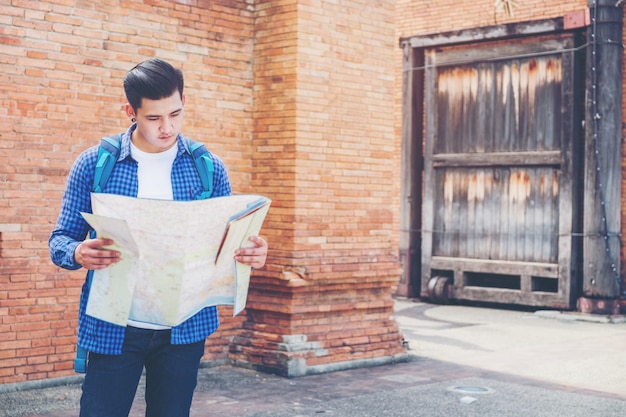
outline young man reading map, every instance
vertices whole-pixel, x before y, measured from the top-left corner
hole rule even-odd
[[[80,417],[128,417],[144,366],[146,371],[146,417],[178,417],[189,416],[200,360],[204,352],[205,339],[217,329],[219,324],[216,307],[206,307],[177,326],[170,327],[129,320],[127,326],[120,326],[94,318],[85,313],[90,286],[84,284],[79,311],[78,345],[89,351],[89,361],[82,389]],[[192,157],[181,134],[185,99],[183,73],[163,60],[151,59],[141,63],[129,71],[124,80],[127,103],[124,109],[132,124],[122,136],[120,153],[103,192],[132,197],[165,200],[194,200],[203,192],[202,185]],[[83,267],[90,270],[104,269],[120,260],[120,252],[104,248],[114,243],[111,239],[87,238],[90,228],[80,212],[91,213],[91,190],[94,180],[98,150],[97,145],[82,153],[71,168],[58,219],[49,241],[51,258],[58,267],[74,270]],[[251,247],[236,250],[234,257],[236,261],[255,268],[264,267],[267,254],[267,243],[260,237],[252,236]],[[211,155],[214,167],[212,197],[228,196],[232,192],[224,164],[218,157]]]

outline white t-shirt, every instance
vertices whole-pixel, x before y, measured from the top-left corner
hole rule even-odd
[[[138,163],[138,198],[144,198],[166,200],[173,200],[173,195],[171,177],[172,166],[178,150],[176,145],[165,151],[157,153],[149,153],[142,151],[131,142],[131,155]]]
[[[149,153],[142,151],[131,142],[131,155],[138,163],[138,198],[142,198],[166,200],[173,200],[173,195],[171,179],[171,173],[173,162],[176,156],[178,149],[176,145],[165,151],[157,153]],[[169,327],[132,320],[134,308],[143,303],[142,299],[134,298],[132,303],[128,325],[140,328],[157,330],[168,329]],[[135,285],[144,285],[139,280]]]

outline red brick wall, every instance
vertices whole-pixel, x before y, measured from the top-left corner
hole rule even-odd
[[[234,190],[249,191],[251,175],[253,15],[246,0],[182,1],[123,1],[121,8],[118,1],[1,1],[0,26],[0,219],[0,384],[70,375],[76,340],[77,307],[84,271],[68,272],[54,267],[48,257],[47,240],[56,219],[68,169],[79,152],[98,142],[101,136],[125,130],[128,122],[122,111],[124,101],[122,80],[127,70],[143,59],[158,56],[182,67],[186,79],[185,134],[206,143],[210,149],[224,159],[229,169]],[[208,339],[206,359],[226,360],[227,345],[244,316],[233,320],[231,310],[225,307],[222,311],[223,324],[217,336]]]
[[[403,351],[397,326],[390,318],[393,311],[392,290],[399,276],[397,251],[398,227],[399,166],[395,163],[399,153],[393,130],[393,105],[394,1],[371,2],[367,0],[325,1],[257,1],[255,61],[255,174],[253,181],[279,196],[268,217],[273,227],[270,232],[271,262],[251,288],[248,306],[248,319],[230,352],[233,360],[291,375],[299,375],[311,368],[342,362],[393,356]]]
[[[300,365],[307,367],[385,357],[392,359],[404,351],[398,329],[391,317],[393,311],[392,290],[399,277],[397,254],[399,150],[394,132],[393,95],[393,58],[397,42],[394,30],[394,1],[214,0],[43,1],[0,1],[0,93],[2,121],[0,125],[0,254],[0,384],[72,375],[78,298],[85,271],[68,272],[52,266],[46,243],[57,215],[67,173],[77,155],[104,135],[124,130],[128,122],[123,112],[122,78],[131,67],[145,58],[160,56],[182,67],[186,78],[186,135],[201,141],[226,161],[235,191],[266,193],[274,201],[263,231],[271,246],[267,267],[255,272],[246,313],[232,320],[230,308],[221,308],[223,325],[208,341],[205,360],[230,361],[264,367]]]
[[[562,16],[569,12],[583,9],[587,7],[587,0],[527,0],[523,1],[489,0],[464,1],[452,0],[439,0],[435,2],[422,2],[410,0],[397,0],[396,12],[398,37],[422,35],[510,23],[550,18]],[[495,4],[513,3],[513,16],[509,15],[503,8],[498,9]]]

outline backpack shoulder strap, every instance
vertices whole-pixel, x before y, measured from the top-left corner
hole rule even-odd
[[[105,137],[101,139],[95,170],[92,188],[92,192],[102,192],[108,180],[119,155],[121,147],[121,139],[122,135],[115,135],[117,136]],[[87,368],[88,356],[88,351],[84,348],[77,344],[76,352],[76,356],[74,360],[74,371],[77,373],[85,373]],[[87,286],[90,287],[93,276],[93,270],[88,270],[86,278]],[[93,230],[89,233],[91,238],[95,238],[95,233]]]
[[[122,134],[109,137],[103,137],[100,144],[96,166],[92,191],[97,193],[102,192],[107,182],[120,153]]]
[[[205,199],[210,198],[213,192],[213,181],[214,165],[209,152],[204,144],[192,140],[188,138],[184,138],[189,151],[192,156],[202,184],[203,192],[197,199]]]
[[[87,368],[88,356],[88,351],[84,348],[77,344],[76,352],[76,356],[74,360],[74,372],[79,373],[86,373]]]

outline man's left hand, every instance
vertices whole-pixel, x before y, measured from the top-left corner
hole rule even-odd
[[[268,248],[267,242],[263,239],[257,236],[251,236],[249,240],[255,245],[251,247],[236,249],[234,259],[238,262],[245,264],[257,269],[262,268],[265,264],[267,256]]]

